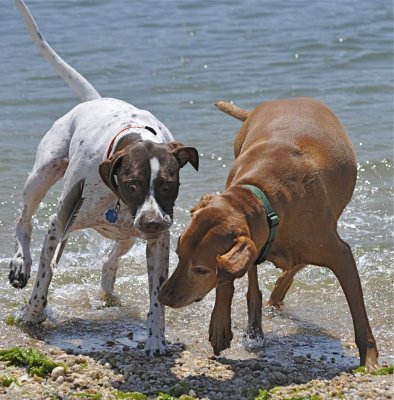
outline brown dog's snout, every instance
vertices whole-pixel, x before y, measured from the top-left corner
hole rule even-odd
[[[193,301],[189,297],[191,291],[185,288],[184,282],[181,281],[174,275],[162,285],[160,289],[158,298],[160,303],[164,305],[175,309],[185,307]]]
[[[168,289],[165,284],[160,288],[158,299],[161,304],[174,308],[176,308],[176,304],[179,299],[179,298],[173,289]]]

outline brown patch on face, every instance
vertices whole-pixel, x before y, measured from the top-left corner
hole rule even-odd
[[[174,204],[179,192],[179,170],[189,161],[196,170],[198,166],[198,155],[197,150],[191,147],[186,147],[179,143],[160,144],[149,141],[135,141],[133,137],[132,140],[121,140],[112,156],[99,165],[99,173],[104,183],[127,204],[133,217],[135,217],[137,210],[143,203],[149,194],[151,173],[150,159],[157,158],[159,165],[159,171],[153,183],[154,187],[154,196],[157,202],[164,212],[172,217]]]

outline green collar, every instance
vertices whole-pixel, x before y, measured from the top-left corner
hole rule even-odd
[[[269,201],[265,194],[261,190],[255,186],[247,184],[241,186],[251,191],[262,203],[264,207],[266,213],[269,226],[270,230],[269,235],[267,242],[261,251],[258,257],[255,262],[256,266],[257,265],[265,261],[274,240],[276,232],[276,228],[279,223],[279,216],[273,211]]]

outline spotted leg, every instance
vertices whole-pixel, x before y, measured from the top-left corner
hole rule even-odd
[[[169,256],[169,231],[165,230],[161,235],[156,238],[148,238],[146,250],[147,263],[149,286],[149,293],[150,305],[147,317],[147,325],[148,337],[145,346],[145,351],[147,355],[156,355],[165,354],[167,345],[165,338],[165,319],[164,306],[158,300],[159,287],[167,280],[168,276]]]
[[[32,261],[30,247],[32,228],[32,217],[38,206],[50,187],[62,176],[68,164],[67,160],[62,159],[54,160],[54,159],[46,161],[37,156],[38,160],[34,166],[33,169],[25,183],[23,195],[24,205],[23,210],[16,223],[15,240],[16,238],[16,251],[10,263],[9,280],[12,286],[19,288],[25,287],[29,279],[31,270]]]
[[[56,214],[50,218],[50,225],[48,231],[45,236],[38,269],[36,281],[30,298],[27,305],[23,307],[21,316],[22,322],[35,323],[40,323],[46,319],[46,315],[45,310],[47,303],[48,288],[52,278],[53,273],[51,265],[57,243],[59,242],[60,236],[58,229],[58,224]]]

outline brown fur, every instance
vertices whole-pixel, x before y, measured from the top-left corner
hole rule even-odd
[[[230,309],[234,288],[233,281],[247,273],[249,278],[248,301],[248,334],[252,337],[263,337],[261,325],[261,292],[258,286],[256,258],[268,239],[269,229],[264,208],[256,196],[240,185],[251,184],[263,190],[280,219],[275,239],[267,259],[283,270],[268,301],[269,305],[280,306],[296,273],[308,264],[326,267],[332,270],[341,284],[349,305],[353,320],[357,345],[360,353],[360,364],[365,365],[370,369],[376,368],[378,353],[365,310],[361,285],[355,262],[350,248],[337,234],[337,221],[352,195],[356,180],[356,161],[354,149],[343,127],[330,109],[319,101],[308,98],[298,98],[272,101],[257,106],[251,113],[221,102],[219,108],[239,119],[245,120],[235,140],[234,149],[235,158],[228,175],[225,192],[221,195],[206,197],[194,210],[191,222],[179,240],[178,247],[179,263],[174,273],[162,288],[160,296],[161,302],[172,307],[182,307],[201,299],[212,289],[216,287],[216,301],[210,324],[210,341],[216,355],[229,346],[232,338]]]

